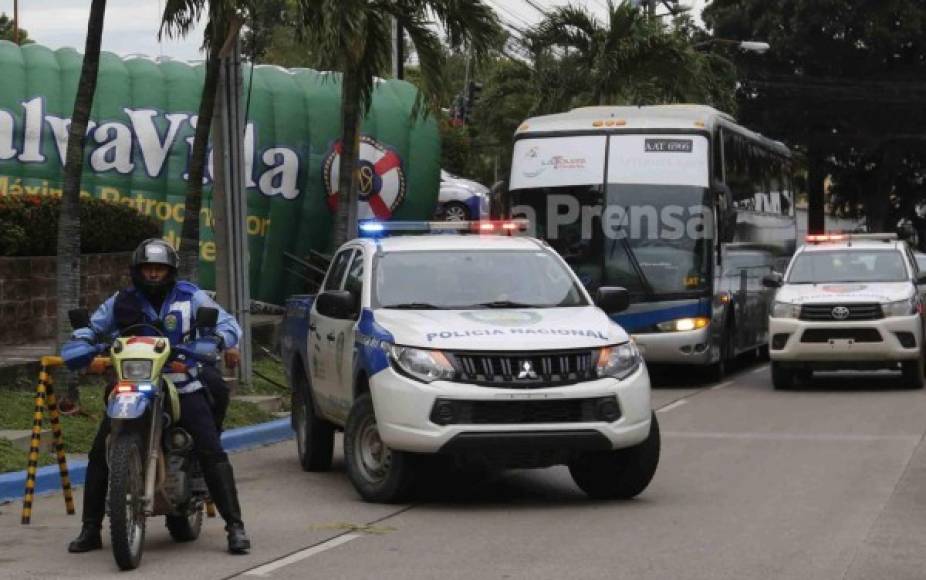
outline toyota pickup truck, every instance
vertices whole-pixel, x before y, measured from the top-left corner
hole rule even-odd
[[[622,288],[600,288],[593,299],[563,260],[547,243],[528,237],[484,234],[493,229],[510,232],[510,224],[430,222],[432,228],[475,228],[477,235],[410,235],[361,238],[346,243],[335,253],[318,294],[294,296],[287,301],[281,334],[283,360],[292,392],[292,415],[300,463],[306,472],[330,469],[335,431],[343,431],[346,472],[361,497],[370,502],[395,502],[407,497],[420,467],[431,457],[442,456],[458,467],[527,468],[566,464],[579,487],[593,498],[630,498],[644,491],[656,471],[660,452],[659,428],[650,402],[650,379],[642,357],[627,333],[608,316],[627,307],[629,294]],[[382,223],[368,229],[382,235]]]

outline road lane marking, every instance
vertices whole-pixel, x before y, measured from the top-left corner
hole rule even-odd
[[[657,408],[657,412],[667,412],[677,408],[687,403],[687,399],[680,399],[658,409]]]
[[[758,368],[752,371],[751,370],[751,374],[758,374],[767,370],[768,366],[766,363]]]
[[[730,380],[732,381],[727,381],[713,386],[708,389],[710,390],[717,390],[725,388],[730,386],[734,384],[735,381]]]
[[[271,574],[278,569],[290,565],[308,558],[330,549],[337,547],[355,539],[362,537],[363,534],[350,533],[332,538],[324,542],[297,552],[285,557],[242,573],[242,575],[265,577]]]
[[[701,432],[663,431],[662,435],[669,437],[697,439],[727,439],[776,441],[787,440],[802,441],[867,442],[888,441],[919,442],[921,438],[919,435],[872,435],[825,433],[814,434],[810,433],[772,433],[750,432]]]

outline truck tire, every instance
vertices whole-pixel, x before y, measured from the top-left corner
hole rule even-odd
[[[731,321],[726,327],[721,338],[720,355],[719,360],[706,368],[706,378],[709,383],[719,383],[724,379],[732,366],[734,358],[734,347],[733,340],[735,329]]]
[[[773,386],[775,390],[789,390],[794,387],[795,379],[795,375],[793,371],[782,366],[780,362],[773,361],[770,363]]]
[[[294,389],[292,395],[292,402],[293,424],[296,436],[298,457],[303,470],[309,472],[321,472],[330,470],[332,462],[334,443],[334,425],[318,417],[315,411],[310,389],[304,373],[300,368],[294,374]]]
[[[114,559],[121,570],[129,570],[137,568],[142,558],[145,534],[145,517],[142,504],[144,492],[143,446],[139,435],[131,432],[124,432],[115,436],[110,450],[109,481],[109,502],[110,535]]]
[[[569,465],[569,471],[575,482],[589,497],[596,499],[631,499],[644,491],[651,481],[658,465],[660,454],[660,432],[657,417],[652,413],[650,433],[644,441],[634,446],[623,449],[585,454]]]
[[[195,509],[191,510],[186,516],[179,515],[175,516],[170,515],[166,516],[166,526],[172,539],[176,542],[180,543],[193,541],[197,539],[201,531],[203,520],[203,513],[202,504],[198,503]]]
[[[922,389],[924,385],[923,366],[922,358],[911,361],[904,361],[901,365],[903,381],[908,388],[915,389]]]
[[[346,468],[348,476],[357,491],[365,501],[380,503],[393,503],[400,502],[408,496],[414,480],[415,461],[413,454],[389,449],[381,440],[378,433],[372,399],[369,393],[365,393],[355,400],[348,417],[344,434],[344,448]]]

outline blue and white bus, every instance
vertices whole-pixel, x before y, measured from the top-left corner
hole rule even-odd
[[[567,261],[593,293],[598,286],[623,286],[631,292],[632,307],[615,319],[631,333],[650,363],[705,365],[718,377],[732,357],[745,351],[766,349],[768,338],[767,304],[771,297],[760,280],[773,270],[782,271],[795,248],[796,229],[790,152],[787,147],[738,125],[732,117],[704,105],[666,105],[645,107],[590,107],[526,120],[516,131],[509,188],[512,217],[526,217],[533,225],[533,234],[548,241]]]

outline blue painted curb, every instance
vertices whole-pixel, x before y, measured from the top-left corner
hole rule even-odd
[[[233,453],[287,440],[294,436],[289,417],[272,421],[228,430],[222,434],[223,446],[227,452]],[[25,490],[26,470],[0,474],[0,503],[22,499]],[[36,479],[36,495],[43,495],[61,491],[58,465],[50,465],[38,469]],[[69,461],[68,465],[71,484],[75,487],[82,485],[85,481],[87,461]]]

